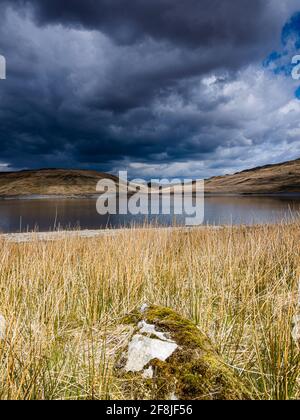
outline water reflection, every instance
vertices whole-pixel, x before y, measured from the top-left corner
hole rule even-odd
[[[0,232],[16,232],[36,229],[42,231],[46,231],[61,228],[80,228],[84,229],[115,228],[134,224],[151,223],[167,226],[174,224],[184,225],[186,215],[178,215],[178,209],[173,204],[170,215],[161,214],[149,216],[113,215],[100,216],[96,210],[96,197],[87,199],[56,199],[34,200],[18,200],[0,201]],[[288,196],[262,196],[258,197],[236,196],[210,196],[205,198],[205,216],[204,223],[216,225],[223,224],[239,224],[272,223],[297,216],[300,211],[300,195]]]

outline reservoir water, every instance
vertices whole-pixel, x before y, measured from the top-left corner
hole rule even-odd
[[[95,229],[128,227],[132,225],[139,225],[145,223],[154,223],[162,226],[179,225],[185,225],[185,215],[175,215],[173,207],[170,215],[140,216],[122,215],[110,215],[100,216],[96,210],[96,198],[72,199],[52,199],[32,199],[0,200],[0,232],[6,233],[37,230],[46,231],[58,229]],[[261,196],[209,196],[205,198],[205,211],[204,224],[215,225],[263,224],[278,222],[300,216],[300,194],[293,195]]]

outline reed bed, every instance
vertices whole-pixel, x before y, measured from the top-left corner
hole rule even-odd
[[[35,239],[29,243],[12,243],[7,240],[0,240],[0,312],[7,321],[6,338],[0,342],[0,399],[123,399],[120,382],[113,374],[113,364],[115,356],[127,340],[130,331],[119,323],[122,317],[144,303],[168,306],[194,321],[210,338],[228,365],[232,366],[247,385],[254,399],[280,400],[299,399],[300,352],[292,337],[292,319],[299,310],[298,290],[300,275],[300,221],[269,226],[206,228],[188,230],[142,229],[136,228],[120,230],[116,234],[93,238],[67,237],[54,242]]]

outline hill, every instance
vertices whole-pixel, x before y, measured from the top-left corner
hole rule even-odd
[[[212,178],[206,181],[205,186],[205,191],[208,193],[218,193],[257,194],[280,193],[300,193],[300,159],[283,163],[265,166],[247,170],[231,175],[221,176]]]
[[[95,194],[98,181],[104,178],[108,178],[117,182],[118,178],[108,174],[95,171],[83,170],[46,169],[34,170],[15,172],[0,173],[0,196],[12,197],[13,196],[46,195],[61,195],[65,196],[88,195]]]
[[[106,173],[89,170],[42,169],[14,172],[4,172],[0,173],[0,197],[5,197],[30,196],[34,195],[41,196],[87,196],[96,194],[96,186],[99,180],[108,178],[116,182],[119,186],[120,192],[125,191],[126,187],[125,183],[120,183],[117,177]],[[213,177],[205,181],[205,192],[213,194],[264,194],[287,193],[300,193],[300,159],[296,160],[277,164],[254,168],[230,175]],[[186,186],[186,190],[194,191],[194,186],[192,183],[190,186]],[[130,184],[129,189],[130,192],[136,189],[136,185]],[[176,185],[171,189],[176,191]],[[162,189],[167,192],[169,188]]]

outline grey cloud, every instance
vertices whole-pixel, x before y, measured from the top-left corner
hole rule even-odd
[[[130,43],[137,42],[148,37],[186,45],[191,47],[206,46],[213,46],[219,43],[224,45],[224,40],[233,45],[241,45],[248,46],[255,43],[272,39],[284,16],[294,5],[294,1],[285,0],[280,3],[268,0],[211,0],[129,0],[75,0],[63,2],[59,0],[9,0],[9,4],[14,4],[19,7],[25,4],[32,7],[37,21],[41,24],[58,23],[73,26],[80,25],[85,28],[103,31],[120,43]]]
[[[268,77],[262,86],[256,86],[253,107],[243,106],[256,82],[246,70],[249,65],[255,67],[280,42],[280,31],[285,21],[295,9],[295,2],[286,0],[281,2],[254,0],[211,1],[139,0],[59,1],[11,0],[2,4],[7,6],[7,12],[0,17],[0,53],[4,53],[8,62],[8,79],[0,87],[0,161],[17,168],[51,166],[94,167],[105,171],[133,163],[153,165],[156,171],[164,171],[167,166],[178,168],[175,163],[180,163],[180,171],[196,171],[195,161],[206,162],[206,170],[231,167],[234,158],[238,167],[249,162],[241,156],[253,147],[253,153],[261,154],[261,144],[270,144],[270,136],[278,149],[283,140],[291,141],[286,132],[285,119],[279,122],[277,113],[269,109],[268,102],[275,102],[278,109],[285,104],[292,93],[289,83],[286,89],[274,82],[271,89],[280,89],[283,104],[268,87]],[[278,120],[276,130],[270,125],[274,115]],[[212,85],[204,83],[210,77],[216,77]],[[295,128],[296,122],[292,117],[289,126]],[[260,107],[260,116],[256,111]]]

